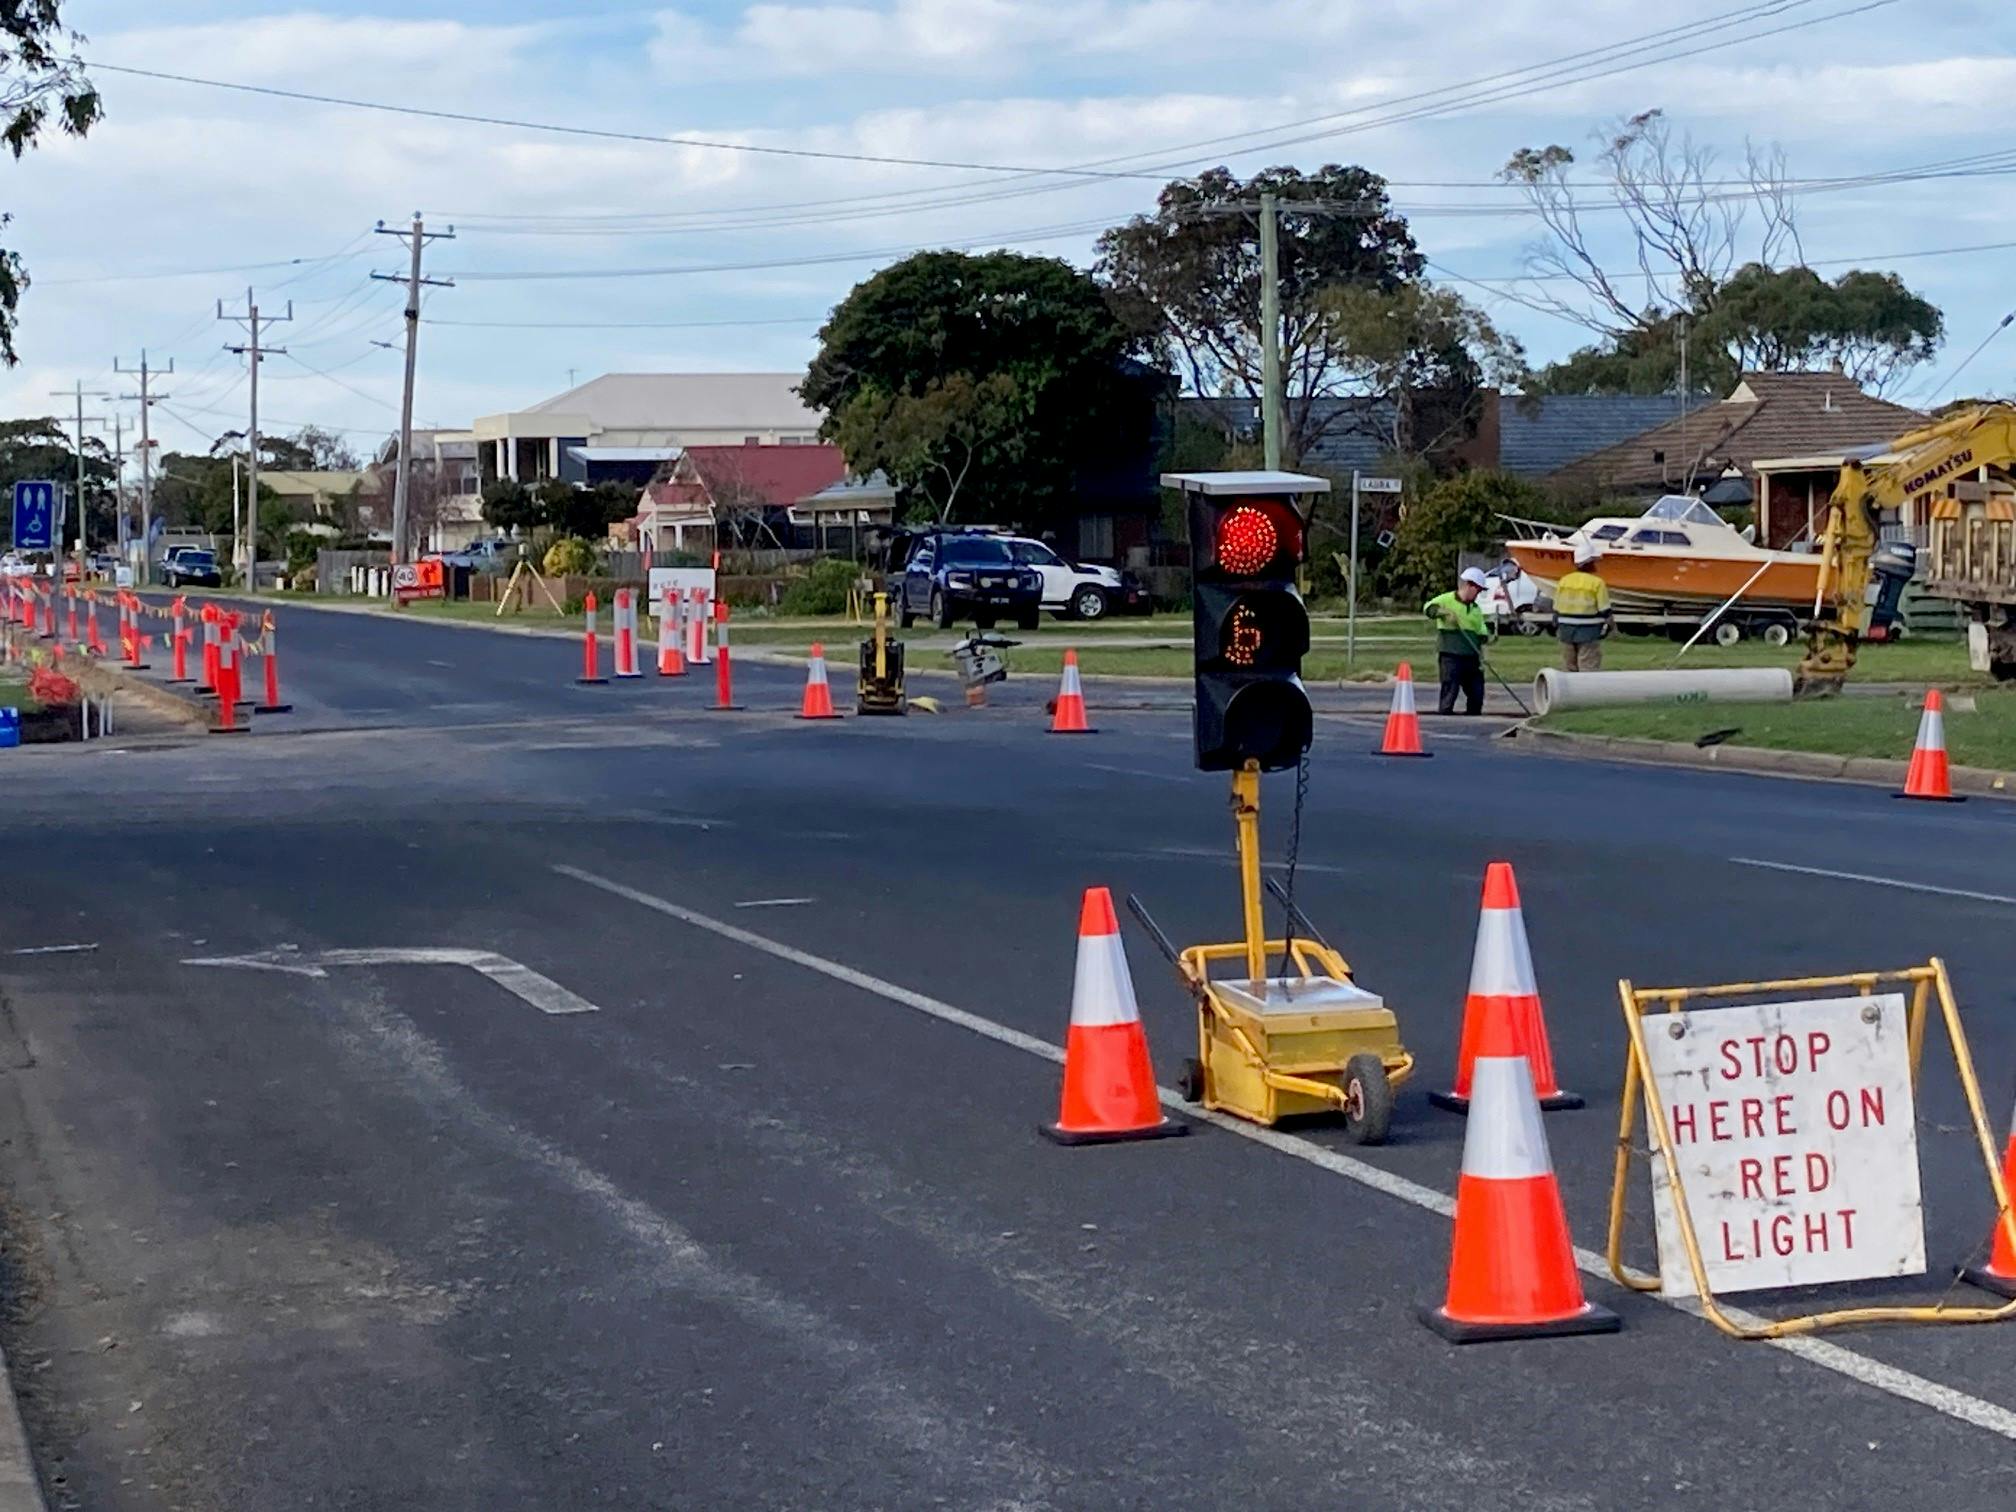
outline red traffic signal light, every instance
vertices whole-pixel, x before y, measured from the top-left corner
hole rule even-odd
[[[1280,501],[1241,499],[1217,517],[1212,543],[1212,565],[1228,576],[1246,578],[1290,573],[1301,559],[1303,547],[1303,523],[1291,508]]]

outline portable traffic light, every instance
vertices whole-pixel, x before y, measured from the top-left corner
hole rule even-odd
[[[1309,649],[1310,623],[1294,578],[1307,550],[1303,496],[1327,486],[1322,481],[1285,474],[1191,474],[1168,480],[1188,493],[1192,551],[1196,667],[1195,760],[1200,770],[1235,770],[1252,760],[1265,772],[1294,767],[1311,744],[1313,722],[1310,702],[1300,679],[1301,660]]]

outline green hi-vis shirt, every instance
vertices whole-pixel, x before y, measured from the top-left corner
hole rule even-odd
[[[1476,602],[1465,604],[1453,590],[1429,600],[1424,606],[1424,614],[1438,624],[1438,652],[1442,654],[1478,656],[1489,635],[1489,623]]]

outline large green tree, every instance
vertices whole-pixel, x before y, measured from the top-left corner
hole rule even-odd
[[[51,125],[70,135],[83,137],[102,116],[101,99],[68,49],[84,40],[62,24],[60,0],[8,0],[0,6],[0,139],[18,160]],[[18,304],[30,280],[19,255],[0,247],[0,359],[12,366],[18,362],[14,341]],[[0,214],[0,227],[11,222],[11,215]]]
[[[1516,151],[1500,176],[1523,189],[1546,234],[1528,250],[1529,269],[1538,277],[1530,300],[1592,332],[1595,341],[1534,376],[1533,391],[1568,393],[1656,393],[1673,391],[1684,375],[1689,389],[1726,393],[1743,370],[1796,371],[1836,364],[1869,388],[1884,391],[1935,354],[1945,332],[1942,314],[1894,274],[1856,269],[1828,283],[1805,265],[1782,153],[1748,148],[1742,178],[1730,179],[1713,150],[1676,131],[1660,110],[1649,110],[1605,126],[1587,165],[1561,144]]]
[[[1273,167],[1242,181],[1222,167],[1166,186],[1154,212],[1102,234],[1097,269],[1131,319],[1150,322],[1196,394],[1260,399],[1262,384],[1262,286],[1258,210],[1263,191],[1277,199],[1282,365],[1285,392],[1284,437],[1291,461],[1306,455],[1340,419],[1336,399],[1363,394],[1324,305],[1337,291],[1356,287],[1391,293],[1419,276],[1425,265],[1404,219],[1392,210],[1384,179],[1362,168],[1328,165],[1312,173]]]
[[[1069,496],[1079,467],[1110,460],[1132,426],[1145,379],[1124,360],[1144,347],[1142,332],[1128,327],[1095,281],[1061,261],[1005,251],[976,255],[953,252],[922,252],[875,274],[847,295],[820,333],[821,346],[798,393],[825,416],[821,434],[842,446],[850,466],[861,473],[879,468],[937,519],[957,512],[1035,524]]]

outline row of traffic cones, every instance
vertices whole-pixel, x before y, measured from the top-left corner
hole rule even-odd
[[[1425,1324],[1456,1343],[1616,1331],[1620,1319],[1586,1299],[1541,1117],[1552,1075],[1512,871],[1501,862],[1491,868],[1465,1020],[1459,1104],[1468,1114],[1447,1286],[1443,1302],[1420,1310]],[[1186,1134],[1190,1125],[1170,1119],[1163,1108],[1109,890],[1094,886],[1083,896],[1059,1114],[1039,1132],[1064,1145],[1128,1142]],[[1578,1106],[1556,1090],[1551,1106]]]

